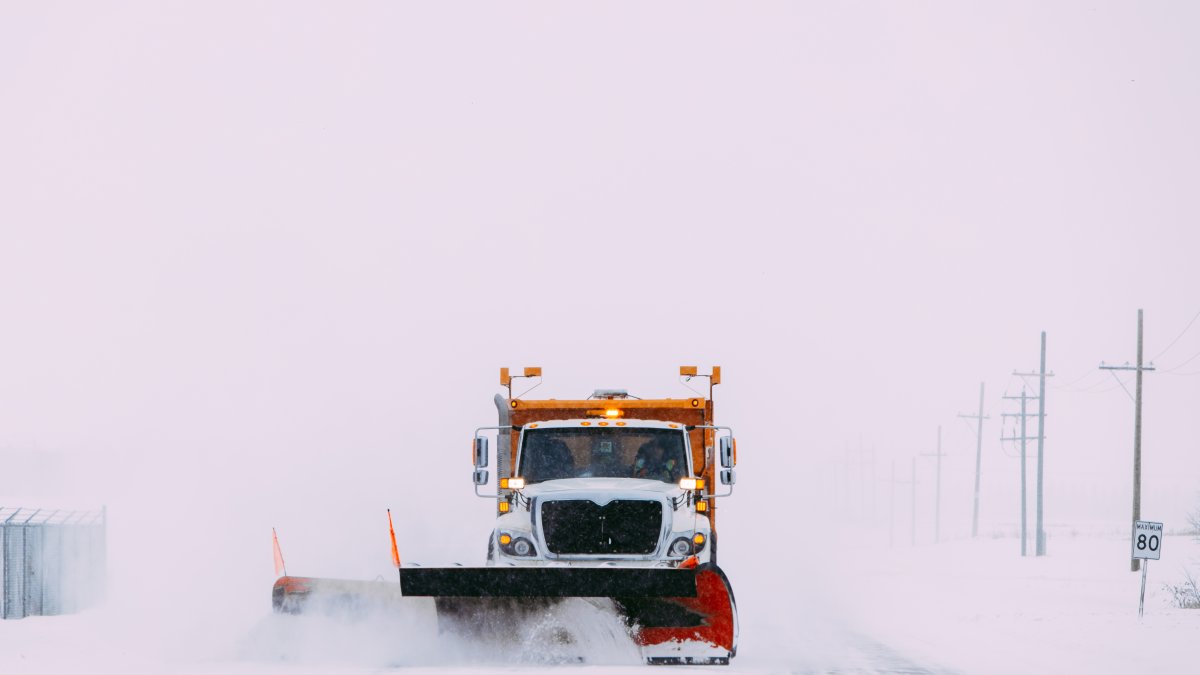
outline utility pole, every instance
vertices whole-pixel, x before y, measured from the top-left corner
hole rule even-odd
[[[1004,395],[1003,399],[1020,399],[1020,414],[1002,413],[1002,417],[1019,417],[1020,423],[1020,436],[1001,437],[1001,441],[1020,441],[1020,496],[1021,504],[1020,508],[1021,538],[1020,548],[1022,557],[1027,556],[1027,492],[1026,443],[1030,438],[1026,432],[1026,418],[1033,415],[1026,412],[1029,398],[1023,385],[1020,397]]]
[[[910,544],[916,546],[916,488],[917,484],[916,477],[916,458],[914,455],[911,460],[911,477],[910,481],[911,487],[911,503],[910,514],[911,518],[910,529]]]
[[[866,450],[860,434],[858,459],[859,463],[859,500],[863,523],[872,526],[876,525],[875,502],[876,487],[875,482],[875,449]],[[866,457],[870,454],[870,477],[868,481],[868,464]],[[868,485],[870,494],[868,499]]]
[[[971,535],[973,539],[977,536],[978,530],[980,491],[981,461],[982,433],[982,421],[989,418],[983,414],[985,385],[981,381],[979,403],[979,411],[977,415],[970,415],[959,413],[958,417],[976,420],[977,442],[974,488],[974,500]]]
[[[945,455],[942,453],[941,440],[941,427],[939,424],[938,429],[937,452],[934,454],[926,454],[923,456],[932,456],[936,457],[936,477],[935,500],[935,514],[934,543],[940,542],[940,502],[941,470],[941,458]]]
[[[1141,464],[1141,422],[1143,379],[1143,372],[1156,370],[1153,365],[1143,366],[1143,310],[1139,308],[1138,314],[1136,366],[1132,367],[1127,364],[1123,366],[1107,366],[1101,363],[1100,368],[1106,370],[1114,371],[1119,370],[1136,370],[1135,401],[1134,458],[1133,483],[1133,521],[1140,520]],[[1135,572],[1140,570],[1140,559],[1134,558],[1131,564],[1131,570]]]
[[[913,462],[913,471],[912,480],[908,481],[898,481],[896,478],[896,462],[894,458],[891,462],[891,474],[889,504],[889,546],[894,546],[894,531],[896,503],[896,486],[901,485],[913,485],[913,493],[911,510],[913,514],[911,520],[911,541],[914,546],[916,541],[915,534],[915,507],[916,503],[915,496],[915,456]]]
[[[895,490],[896,483],[895,470],[895,460],[893,459],[891,463],[891,476],[890,485],[889,508],[889,547],[894,547],[894,541]]]
[[[1043,504],[1044,498],[1044,451],[1045,429],[1044,423],[1045,415],[1045,378],[1054,374],[1046,372],[1046,331],[1041,331],[1041,345],[1040,368],[1038,373],[1013,373],[1022,377],[1029,377],[1037,375],[1039,379],[1038,414],[1039,424],[1038,428],[1036,502],[1035,555],[1042,556],[1046,553]]]
[[[876,469],[877,459],[874,444],[871,450],[871,476],[870,480],[871,488],[871,501],[870,524],[873,526],[877,524],[877,480]]]

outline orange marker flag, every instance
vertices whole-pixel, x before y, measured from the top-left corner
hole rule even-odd
[[[274,563],[276,577],[286,576],[286,568],[277,536],[275,528],[272,528]]]
[[[393,564],[396,568],[400,568],[401,563],[396,540],[390,509],[387,510],[389,525],[389,530],[391,541],[391,551]]]

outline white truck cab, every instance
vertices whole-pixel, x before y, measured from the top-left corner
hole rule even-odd
[[[711,557],[711,524],[705,512],[704,479],[696,479],[689,430],[679,423],[658,420],[558,419],[526,424],[519,431],[514,476],[500,481],[500,486],[510,491],[507,509],[501,505],[487,555],[489,564],[523,566],[569,565],[651,567],[671,567],[707,563]]]

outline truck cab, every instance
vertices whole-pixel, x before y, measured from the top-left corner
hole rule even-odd
[[[527,565],[564,564],[673,567],[694,556],[696,563],[709,562],[711,526],[704,512],[703,490],[698,487],[687,430],[680,424],[658,420],[567,419],[523,425],[518,437],[514,477],[501,481],[512,492],[507,511],[499,513],[489,547],[490,564]]]
[[[501,384],[508,389],[508,397],[496,395],[499,425],[477,429],[474,445],[476,495],[497,499],[496,522],[488,542],[487,564],[520,567],[691,567],[716,562],[715,518],[716,498],[730,495],[735,478],[736,448],[730,428],[713,424],[712,386],[720,382],[719,366],[709,375],[697,375],[695,367],[680,368],[681,378],[708,377],[710,395],[678,399],[641,399],[620,390],[597,390],[585,400],[534,400],[511,396],[514,377],[541,377],[541,368],[526,368],[523,376],[510,376],[507,369],[501,369]],[[496,494],[480,494],[480,488],[488,485],[489,431],[498,439]],[[726,491],[721,494],[712,489],[718,476]]]

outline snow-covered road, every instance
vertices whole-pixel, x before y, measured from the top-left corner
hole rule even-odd
[[[1200,611],[1174,608],[1165,584],[1178,582],[1186,569],[1200,563],[1200,547],[1192,537],[1167,536],[1163,560],[1152,565],[1145,618],[1136,617],[1138,575],[1128,572],[1127,539],[1114,533],[1052,538],[1047,558],[1019,558],[1012,538],[986,539],[891,549],[853,543],[842,558],[810,561],[795,584],[783,584],[790,576],[761,570],[756,574],[742,574],[736,582],[741,620],[740,654],[724,672],[767,673],[1188,673],[1188,654],[1200,629]],[[310,675],[339,672],[410,672],[414,673],[519,672],[535,667],[541,672],[602,673],[644,672],[635,653],[609,618],[584,611],[564,619],[588,627],[578,645],[584,661],[565,662],[528,633],[505,644],[478,645],[422,636],[400,620],[354,621],[271,615],[264,597],[261,611],[252,617],[178,607],[177,613],[147,618],[118,603],[78,615],[0,622],[0,673],[242,673],[248,675]]]

